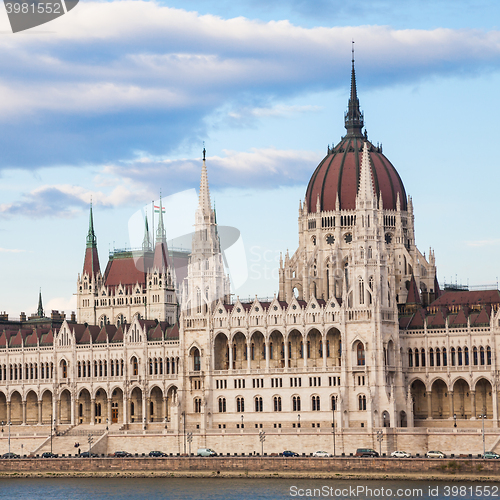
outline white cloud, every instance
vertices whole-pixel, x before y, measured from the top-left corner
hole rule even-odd
[[[487,239],[485,240],[467,241],[466,244],[471,247],[479,247],[496,246],[500,244],[500,239]]]
[[[74,295],[69,298],[65,297],[58,297],[50,299],[44,306],[45,314],[50,315],[51,310],[57,310],[60,312],[64,311],[66,314],[66,318],[69,319],[71,312],[76,311],[77,304],[76,297]]]
[[[22,249],[10,249],[0,248],[0,252],[7,253],[19,253],[26,252],[26,250]]]

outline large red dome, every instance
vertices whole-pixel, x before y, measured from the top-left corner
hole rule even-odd
[[[364,142],[368,143],[373,184],[377,197],[382,193],[383,205],[385,209],[396,209],[397,197],[399,193],[401,210],[407,210],[406,194],[402,181],[393,165],[382,153],[382,148],[371,144],[363,133],[364,119],[359,107],[359,101],[357,97],[354,61],[352,63],[351,92],[345,119],[346,136],[333,148],[328,148],[328,154],[317,167],[311,178],[306,192],[307,208],[308,212],[316,212],[319,194],[320,211],[335,211],[337,192],[341,210],[355,210],[355,202],[359,184],[362,153]]]
[[[359,184],[361,163],[363,146],[365,141],[364,137],[352,137],[347,135],[339,144],[332,149],[317,167],[311,178],[306,192],[307,208],[309,212],[316,212],[318,194],[319,195],[321,211],[331,211],[335,210],[337,192],[339,197],[340,209],[345,210],[355,210],[355,202]],[[396,209],[397,196],[399,192],[401,209],[406,211],[407,205],[406,195],[402,181],[393,165],[382,153],[381,149],[368,142],[370,161],[374,187],[377,198],[382,192],[383,205],[384,209]]]

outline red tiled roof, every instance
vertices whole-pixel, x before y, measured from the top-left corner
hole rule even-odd
[[[478,314],[474,314],[474,318],[471,314],[470,321],[471,327],[485,326],[489,326],[490,322],[490,316],[491,308],[487,306],[484,306]]]
[[[54,339],[53,334],[53,330],[51,329],[46,333],[42,333],[42,335],[40,339],[40,345],[43,346],[48,346],[53,345],[53,341]]]
[[[166,331],[165,340],[178,340],[179,338],[179,327],[177,323],[175,325],[168,327]]]
[[[425,311],[424,309],[418,309],[413,316],[410,321],[407,327],[409,329],[424,329]]]
[[[406,302],[407,305],[414,304],[421,304],[421,299],[414,275],[412,274],[409,287],[408,294]]]
[[[500,304],[500,291],[496,290],[468,291],[457,291],[447,290],[429,306],[448,306],[457,305],[468,306],[488,304]]]
[[[155,245],[153,267],[160,270],[158,271],[163,272],[170,266],[168,250],[166,243],[159,242]]]
[[[100,268],[98,256],[97,248],[87,247],[85,254],[83,270],[83,274],[88,274],[92,279],[96,274],[100,272]]]
[[[462,307],[456,315],[449,315],[448,318],[448,322],[450,327],[454,327],[454,328],[467,326],[467,318],[469,311],[468,307],[464,306],[466,307]]]
[[[446,308],[442,307],[433,315],[427,316],[427,328],[444,328],[446,325]]]
[[[123,342],[124,337],[123,333],[123,329],[121,325],[119,328],[117,328],[114,334],[110,340],[110,342],[114,342],[112,343],[119,342]]]
[[[119,284],[126,285],[130,285],[134,286],[138,283],[142,286],[146,286],[146,275],[144,271],[144,258],[142,257],[135,259],[130,253],[130,256],[122,257],[118,256],[110,259],[107,265],[104,276],[105,286],[118,286]]]

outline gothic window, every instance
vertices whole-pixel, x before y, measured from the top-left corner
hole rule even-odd
[[[413,353],[412,349],[409,349],[408,354],[408,365],[410,368],[413,367]]]
[[[281,397],[277,396],[276,396],[272,399],[274,399],[274,411],[276,412],[280,412],[282,409],[281,401]]]
[[[313,396],[312,397],[312,411],[320,411],[320,396],[315,395]]]
[[[439,348],[437,348],[436,351],[436,365],[437,367],[441,366],[441,353]]]
[[[456,366],[456,351],[454,347],[452,347],[450,351],[451,355],[451,366]]]
[[[491,353],[491,349],[488,345],[486,350],[487,356],[486,355],[487,365],[491,365],[492,361]]]
[[[262,412],[263,410],[263,402],[262,397],[258,396],[254,398],[255,404],[255,411],[258,412]]]
[[[359,342],[358,343],[356,348],[357,358],[357,365],[360,366],[364,366],[365,364],[365,352],[363,343]]]
[[[63,378],[67,378],[68,374],[67,373],[67,363],[64,359],[62,362],[62,376]]]
[[[201,398],[195,398],[194,401],[194,412],[197,413],[201,413]]]
[[[364,282],[362,278],[358,278],[359,294],[359,302],[360,304],[364,304]]]
[[[485,354],[484,347],[481,346],[480,349],[480,365],[485,365]]]
[[[153,361],[150,357],[149,359],[149,374],[152,375],[153,375]]]
[[[368,259],[372,259],[373,257],[373,251],[371,246],[368,247],[367,257]]]
[[[443,366],[447,367],[446,366],[448,365],[447,352],[446,348],[443,348],[442,352],[442,356]]]
[[[193,370],[196,371],[200,371],[201,369],[201,361],[200,352],[198,348],[195,348],[193,351],[192,356],[193,354]]]
[[[301,403],[300,396],[293,396],[292,401],[292,405],[293,411],[301,411]]]
[[[312,236],[312,244],[315,245],[316,245],[316,236]]]
[[[473,347],[473,363],[476,367],[478,364],[478,354],[477,347]]]
[[[345,233],[344,239],[346,243],[351,243],[352,241],[352,235],[351,233],[347,233],[346,235]]]
[[[366,396],[364,395],[359,395],[358,398],[358,409],[361,411],[365,411],[366,409]]]
[[[468,347],[464,347],[464,363],[467,367],[469,364],[469,352]]]
[[[433,348],[430,348],[429,351],[429,366],[432,367],[434,366],[434,352]]]
[[[138,362],[136,357],[134,356],[131,361],[132,367],[132,372],[134,376],[137,376],[138,374]]]
[[[238,397],[236,401],[237,405],[237,412],[239,412],[240,413],[245,411],[244,408],[244,398],[242,397]]]
[[[337,396],[333,395],[331,397],[331,407],[332,411],[338,410],[337,409]]]
[[[360,259],[364,259],[364,247],[360,247]]]
[[[462,355],[462,348],[460,347],[458,347],[457,352],[458,362],[458,366],[462,366],[463,362]]]
[[[226,399],[224,398],[219,398],[218,401],[219,412],[226,412]]]
[[[424,367],[426,366],[426,361],[425,350],[423,347],[421,350],[421,366]]]
[[[335,241],[335,240],[334,236],[330,234],[326,237],[326,241],[328,245],[332,245]]]

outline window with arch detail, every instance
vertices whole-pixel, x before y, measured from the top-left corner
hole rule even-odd
[[[311,399],[312,407],[312,411],[320,411],[320,396],[317,395],[313,395]]]
[[[358,409],[361,411],[365,411],[366,409],[366,396],[364,395],[359,395],[358,398]]]
[[[365,351],[364,346],[362,342],[358,342],[356,349],[356,353],[357,363],[358,366],[364,366],[365,364]]]

